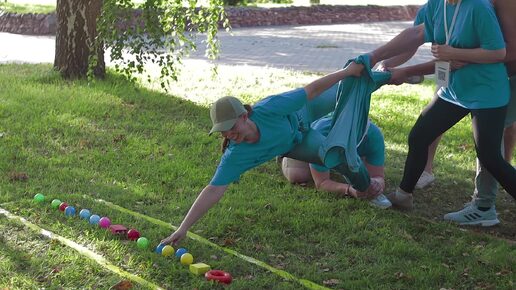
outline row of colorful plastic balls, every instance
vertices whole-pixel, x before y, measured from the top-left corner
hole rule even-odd
[[[94,225],[98,225],[102,228],[107,229],[111,227],[111,220],[107,217],[101,217],[95,214],[91,214],[90,209],[82,209],[79,213],[79,218],[89,221],[90,224]],[[130,229],[127,233],[127,238],[132,241],[136,240],[138,248],[142,249],[146,249],[149,247],[150,243],[148,239],[144,237],[140,237],[140,233],[135,229]],[[53,199],[51,203],[52,208],[57,209],[65,213],[66,216],[73,217],[76,213],[76,208],[58,199]],[[179,258],[181,263],[185,265],[189,265],[193,263],[193,256],[184,248],[180,248],[175,251],[175,256]],[[169,245],[160,244],[155,248],[155,252],[166,257],[171,256],[174,252],[174,248]],[[39,193],[34,196],[34,200],[39,203],[45,202],[45,195]],[[111,231],[115,234],[116,227]],[[122,228],[126,228],[122,226]]]

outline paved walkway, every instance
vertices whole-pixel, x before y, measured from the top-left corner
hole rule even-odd
[[[262,27],[243,28],[235,29],[230,34],[222,30],[219,34],[222,51],[218,63],[225,65],[243,65],[263,67],[284,68],[296,70],[318,72],[331,72],[341,67],[348,59],[372,50],[391,39],[403,29],[410,26],[412,22],[379,22],[373,23],[326,25]],[[53,63],[55,51],[55,36],[27,36],[0,32],[0,63],[10,62]],[[426,61],[431,59],[428,46],[422,46],[410,63]],[[203,44],[199,43],[199,51],[192,53],[189,59],[196,60],[205,59],[204,55]],[[108,64],[110,59],[105,59]]]

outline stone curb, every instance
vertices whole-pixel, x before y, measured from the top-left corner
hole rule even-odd
[[[419,6],[415,5],[401,6],[378,6],[374,5],[362,6],[332,5],[316,5],[318,6],[304,7],[260,8],[252,7],[227,7],[226,12],[232,28],[263,26],[300,25],[334,24],[353,23],[380,22],[385,21],[409,21],[415,18]],[[56,16],[55,12],[47,14],[21,14],[6,12],[0,10],[0,32],[4,32],[31,35],[55,35],[56,31]],[[140,14],[135,11],[135,15]]]

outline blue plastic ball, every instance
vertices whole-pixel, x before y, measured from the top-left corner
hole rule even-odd
[[[176,257],[180,258],[183,254],[187,253],[187,249],[183,248],[179,248],[179,250],[178,248],[175,254]]]
[[[96,225],[98,224],[100,220],[100,216],[93,214],[95,215],[91,215],[89,219],[89,223],[92,224]]]
[[[67,206],[65,209],[65,215],[69,217],[73,217],[76,213],[76,211],[74,207],[72,206]]]
[[[80,218],[83,219],[88,220],[90,218],[91,214],[91,212],[87,209],[82,209],[79,214]]]
[[[161,254],[163,249],[165,246],[166,245],[161,243],[156,247],[155,251],[156,253]]]

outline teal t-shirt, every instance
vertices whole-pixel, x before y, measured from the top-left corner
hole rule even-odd
[[[472,109],[494,108],[506,105],[509,99],[509,84],[506,70],[503,63],[492,63],[490,64],[469,64],[460,69],[451,72],[450,79],[450,85],[446,88],[441,88],[438,92],[438,96],[447,101],[465,108]],[[449,45],[453,47],[466,49],[481,48],[488,50],[497,50],[505,47],[504,39],[494,10],[489,0],[462,0],[450,40]],[[425,41],[440,44],[445,44],[446,40],[444,25],[444,6],[443,0],[428,0],[425,18]],[[447,21],[449,30],[457,5],[447,4]]]
[[[361,157],[365,158],[366,162],[374,166],[383,166],[385,161],[385,149],[384,138],[382,134],[380,129],[373,123],[369,121],[368,129],[365,136],[364,136],[357,149],[358,155]],[[331,116],[327,117],[324,117],[316,121],[312,125],[312,129],[319,131],[322,135],[326,136],[330,130],[332,121]],[[325,172],[330,170],[326,167],[315,164],[310,164],[311,167],[320,172]]]
[[[417,26],[424,23],[424,21],[426,13],[426,4],[423,4],[418,10],[416,17],[415,17],[413,25],[416,26]]]
[[[253,106],[253,111],[250,118],[256,125],[260,133],[260,138],[258,142],[254,143],[247,143],[243,142],[238,144],[231,141],[228,147],[223,155],[210,184],[218,186],[227,185],[238,180],[241,174],[279,155],[283,155],[292,149],[296,143],[300,142],[302,136],[297,126],[297,117],[294,113],[301,109],[307,102],[307,96],[304,88],[301,88],[281,94],[267,97]]]

